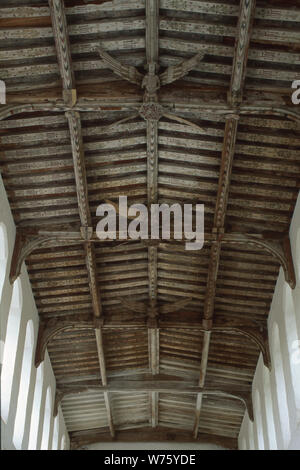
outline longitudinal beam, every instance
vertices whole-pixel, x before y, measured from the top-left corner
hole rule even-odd
[[[91,293],[94,316],[97,322],[95,326],[95,332],[102,385],[107,385],[105,360],[102,337],[101,322],[103,322],[100,294],[97,277],[96,257],[94,247],[89,241],[91,221],[91,215],[89,205],[85,161],[82,136],[81,122],[79,113],[71,109],[66,114],[69,126],[71,141],[74,170],[76,185],[79,213],[82,230],[86,236],[85,250],[86,254],[86,264],[88,273],[90,292]],[[63,0],[49,0],[53,30],[63,87],[63,97],[66,104],[73,106],[76,102],[76,91],[74,74],[71,55],[67,23]],[[114,431],[110,401],[108,392],[104,392],[104,396],[107,412],[108,424],[113,437]]]
[[[65,102],[71,106],[75,104],[77,99],[74,73],[72,65],[71,53],[68,30],[66,17],[64,7],[64,0],[49,0],[49,3],[51,15],[52,25],[60,71],[63,85],[63,98]]]
[[[238,27],[238,36],[235,45],[235,49],[229,96],[229,100],[230,104],[236,105],[242,102],[243,98],[243,93],[247,68],[248,54],[255,12],[256,0],[241,0]]]
[[[206,294],[204,303],[203,320],[203,327],[207,330],[204,334],[204,340],[202,350],[202,354],[200,370],[200,378],[199,383],[204,386],[207,370],[209,350],[211,338],[211,332],[213,321],[214,305],[217,285],[217,281],[221,251],[221,243],[218,235],[224,231],[224,224],[229,192],[233,158],[236,139],[237,127],[237,120],[234,118],[228,118],[226,122],[219,180],[217,200],[214,219],[214,233],[217,239],[212,242],[210,257]],[[196,407],[194,428],[193,432],[196,439],[199,426],[203,395],[199,394],[197,398]]]
[[[204,335],[200,376],[199,383],[204,386],[207,370],[209,350],[211,338],[211,331],[213,323],[214,306],[221,251],[221,243],[219,235],[224,233],[225,220],[229,194],[233,160],[234,156],[236,141],[239,115],[232,115],[226,118],[224,139],[218,188],[217,200],[215,209],[213,233],[216,235],[216,240],[212,243],[205,302],[204,301],[203,327],[207,330]],[[228,96],[228,104],[232,106],[236,106],[241,103],[243,95],[243,90],[247,67],[248,53],[256,0],[241,0],[236,42],[235,49],[230,89]],[[202,395],[198,393],[196,407],[194,429],[194,437],[196,438],[198,433],[202,403]]]
[[[91,232],[89,228],[91,224],[91,217],[88,198],[88,194],[85,164],[80,117],[79,113],[71,111],[66,114],[68,119],[72,144],[72,149],[76,186],[79,211],[82,228],[82,232],[86,232],[87,243],[85,243],[86,261],[87,270],[88,270],[89,283],[92,300],[94,315],[99,322],[96,326],[95,332],[100,369],[102,384],[105,385],[107,384],[105,359],[103,346],[102,331],[101,327],[103,323],[102,310],[100,295],[100,291],[97,278],[97,271],[95,249],[93,245],[88,239]],[[112,435],[114,435],[111,406],[109,394],[105,390],[104,397],[109,427]]]
[[[157,183],[158,181],[158,119],[151,119],[147,118],[147,183],[148,207],[157,203],[158,193]],[[151,66],[157,72],[159,50],[158,45],[159,4],[159,0],[146,0],[145,4],[146,10],[146,46],[147,68],[149,73]],[[148,339],[149,368],[153,376],[159,373],[159,329],[156,321],[154,322],[149,319]],[[149,287],[149,301],[152,307],[156,307],[157,301],[157,247],[148,247],[148,265]],[[150,411],[150,423],[153,428],[158,427],[158,405],[159,397],[158,392],[154,391],[149,393]],[[152,106],[152,97],[146,106]]]

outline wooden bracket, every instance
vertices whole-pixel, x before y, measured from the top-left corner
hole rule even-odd
[[[19,277],[21,270],[22,265],[28,255],[29,255],[36,249],[48,246],[50,241],[53,241],[53,237],[49,236],[45,236],[37,235],[35,231],[30,231],[24,232],[17,229],[13,253],[11,262],[10,273],[9,279],[11,284]]]
[[[256,328],[252,326],[240,324],[241,325],[230,325],[230,322],[224,322],[222,326],[218,320],[211,330],[214,332],[223,332],[228,334],[232,333],[241,335],[246,337],[257,345],[261,352],[263,357],[264,365],[271,371],[271,359],[269,343],[268,334],[267,328],[263,328],[261,332],[259,328]]]
[[[294,265],[292,255],[289,235],[288,235],[275,239],[268,238],[268,234],[245,234],[231,233],[229,234],[225,234],[222,238],[221,243],[228,244],[233,244],[237,245],[242,244],[250,246],[257,246],[263,249],[270,254],[280,263],[284,271],[285,279],[292,289],[295,289],[296,285],[296,278]]]
[[[63,319],[55,318],[50,319],[46,321],[40,321],[39,328],[38,336],[35,355],[35,367],[37,367],[43,362],[47,345],[51,339],[55,337],[58,333],[64,330],[79,328],[94,329],[93,320],[83,315],[71,315],[68,317]]]

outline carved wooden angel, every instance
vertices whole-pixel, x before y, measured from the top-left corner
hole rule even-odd
[[[142,75],[134,66],[124,65],[122,64],[111,56],[99,46],[97,50],[102,59],[111,70],[117,75],[132,83],[134,83],[145,89],[145,99],[148,100],[152,97],[154,100],[157,91],[162,86],[174,82],[187,75],[190,71],[196,67],[198,63],[202,60],[205,54],[204,52],[198,53],[193,57],[182,62],[174,66],[170,66],[160,75],[157,74],[157,64],[153,63],[148,64],[147,67],[148,71],[146,75]]]
[[[169,66],[163,73],[158,74],[158,63],[148,63],[146,66],[147,72],[144,76],[134,66],[124,65],[105,51],[99,45],[96,49],[102,59],[110,70],[120,77],[139,86],[145,90],[143,104],[138,110],[139,114],[143,119],[150,120],[158,120],[163,116],[176,121],[190,126],[203,131],[203,129],[196,124],[172,113],[168,112],[161,106],[158,103],[157,93],[160,87],[174,82],[187,75],[203,59],[205,52],[198,53],[190,59],[184,60],[178,64],[173,66]],[[135,114],[111,125],[116,125],[122,122],[126,122],[136,117]]]

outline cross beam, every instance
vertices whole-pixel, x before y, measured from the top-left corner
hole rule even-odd
[[[88,384],[72,385],[62,385],[58,387],[55,402],[54,410],[57,415],[58,406],[59,402],[67,395],[79,395],[94,390],[106,393],[138,393],[142,392],[149,393],[156,393],[193,394],[197,394],[201,393],[205,396],[211,396],[236,399],[243,403],[247,409],[252,422],[253,420],[253,414],[252,393],[244,389],[223,386],[221,387],[200,387],[194,382],[189,382],[181,380],[172,380],[162,377],[159,380],[154,378],[142,380],[118,379],[111,379],[106,386]]]
[[[92,227],[82,227],[77,229],[70,226],[62,226],[61,229],[54,229],[46,227],[42,229],[18,227],[14,247],[10,270],[10,282],[13,283],[20,274],[22,264],[30,254],[39,249],[68,244],[75,244],[82,243],[86,245],[99,243],[104,244],[112,244],[113,240],[100,240]],[[245,233],[230,232],[217,235],[210,233],[204,233],[205,242],[211,242],[214,246],[225,245],[256,247],[261,249],[268,253],[279,262],[284,271],[286,281],[293,290],[296,285],[296,281],[295,270],[291,250],[290,238],[288,234],[253,233]],[[157,247],[161,243],[178,243],[171,234],[171,240],[141,240],[140,243],[142,247]],[[153,291],[155,293],[156,269],[149,270],[149,277]],[[138,241],[129,239],[120,241],[120,243],[136,242]],[[212,276],[208,286],[214,289],[214,282]],[[181,243],[185,243],[184,239]],[[209,311],[208,307],[205,308]]]
[[[63,331],[81,328],[86,329],[94,329],[95,325],[95,318],[84,315],[77,314],[73,314],[59,318],[55,317],[40,321],[38,337],[35,356],[35,364],[37,368],[43,360],[47,345],[56,335]],[[225,318],[215,320],[211,331],[214,333],[237,334],[249,339],[258,347],[262,354],[265,366],[271,369],[271,363],[267,330],[251,322],[240,322],[236,320],[227,320]],[[196,312],[189,312],[185,311],[183,316],[183,314],[170,311],[170,316],[164,315],[159,318],[157,328],[161,328],[173,331],[198,331],[199,335],[208,332],[203,327],[202,322],[196,320],[198,316]],[[141,317],[137,315],[128,322],[122,313],[122,319],[118,321],[118,314],[111,319],[107,319],[101,330],[110,331],[118,331],[122,330],[143,331],[147,328],[147,319],[141,323]],[[157,376],[159,370],[156,366],[154,357],[151,361]],[[151,357],[153,349],[158,347],[158,342],[154,342],[150,350]],[[154,370],[150,368],[151,372]]]
[[[194,98],[192,102],[183,94],[181,86],[176,99],[171,97],[163,97],[164,88],[160,93],[160,101],[168,111],[168,109],[176,111],[177,115],[181,112],[189,112],[194,114],[198,117],[204,116],[219,116],[223,117],[251,115],[268,115],[279,116],[296,122],[300,122],[300,112],[295,109],[295,106],[283,106],[283,97],[278,98],[278,95],[273,94],[269,93],[268,97],[264,95],[245,101],[237,107],[228,104],[228,101],[218,96],[208,98],[206,93],[199,93],[199,96]],[[28,96],[22,95],[22,101],[6,105],[1,105],[0,116],[0,121],[18,114],[36,112],[60,112],[64,113],[68,111],[87,112],[105,112],[108,107],[112,110],[121,111],[136,110],[140,108],[142,101],[138,99],[129,103],[122,102],[122,96],[120,93],[119,101],[106,98],[96,97],[92,100],[82,97],[78,99],[75,105],[71,107],[58,97],[57,99],[44,98],[39,101],[34,99],[28,104]]]

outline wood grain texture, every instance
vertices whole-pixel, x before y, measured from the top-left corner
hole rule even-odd
[[[291,102],[291,82],[299,69],[300,13],[294,2],[266,6],[247,0],[232,2],[159,0],[85,3],[77,0],[53,1],[28,5],[1,5],[1,68],[7,87],[7,104],[0,108],[1,172],[18,232],[11,267],[11,282],[16,279],[25,260],[41,322],[35,361],[39,364],[47,347],[58,386],[58,397],[74,446],[113,440],[160,440],[218,442],[235,449],[246,405],[251,411],[250,390],[260,352],[266,366],[271,368],[267,329],[268,316],[280,266],[291,289],[297,284],[288,234],[299,189],[299,111]],[[95,234],[97,205],[110,200],[117,207],[119,194],[128,195],[128,203],[205,204],[205,244],[200,252],[186,252],[184,240],[112,240],[101,243]],[[99,387],[59,398],[60,389],[88,384]],[[240,399],[233,399],[230,394],[206,395],[207,390],[241,391]]]

